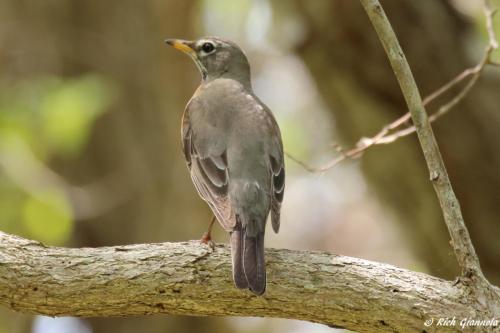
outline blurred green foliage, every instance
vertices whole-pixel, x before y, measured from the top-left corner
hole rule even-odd
[[[13,233],[39,240],[51,245],[60,245],[67,241],[73,228],[73,216],[70,203],[64,186],[54,175],[47,166],[53,158],[75,158],[83,150],[96,119],[107,110],[116,92],[111,83],[96,75],[87,75],[78,78],[66,79],[55,77],[46,77],[20,82],[2,87],[0,95],[0,229],[6,232]]]
[[[48,191],[32,194],[24,200],[22,209],[23,215],[23,221],[27,235],[33,238],[48,244],[61,244],[66,241],[72,230],[72,218],[70,205],[62,192],[53,190],[55,191]]]

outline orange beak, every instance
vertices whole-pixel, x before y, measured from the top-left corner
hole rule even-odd
[[[177,39],[167,39],[166,38],[165,43],[175,48],[176,49],[181,51],[190,55],[194,55],[195,53],[194,49],[189,45],[193,44],[189,41]]]

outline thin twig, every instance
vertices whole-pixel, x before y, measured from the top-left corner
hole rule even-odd
[[[500,67],[500,63],[491,59],[493,51],[498,50],[498,42],[493,27],[493,19],[498,10],[492,9],[488,0],[485,0],[483,9],[486,20],[486,28],[488,32],[488,43],[483,56],[478,64],[463,71],[454,78],[432,93],[423,99],[423,105],[426,106],[439,97],[453,88],[469,77],[467,84],[451,100],[439,107],[437,111],[429,116],[429,121],[433,122],[440,118],[448,112],[465,98],[476,84],[484,69],[488,65]],[[288,152],[285,152],[286,156],[310,172],[324,172],[332,168],[341,162],[347,159],[353,159],[361,157],[366,150],[376,145],[388,144],[408,135],[415,133],[415,127],[412,125],[402,128],[411,119],[409,111],[407,113],[382,128],[378,133],[371,137],[363,137],[356,143],[355,147],[349,150],[343,150],[342,155],[337,157],[323,165],[318,167],[313,166],[297,158]]]
[[[488,34],[489,40],[489,46],[494,50],[498,48],[498,42],[495,33],[493,25],[493,18],[496,13],[499,9],[492,9],[491,4],[489,0],[484,0],[483,3],[483,8],[484,14],[486,18],[486,26]]]

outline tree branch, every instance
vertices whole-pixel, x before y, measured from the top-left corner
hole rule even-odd
[[[424,155],[430,174],[430,178],[434,185],[453,244],[457,259],[464,275],[480,272],[479,262],[464,222],[458,201],[453,190],[422,101],[417,86],[405,57],[394,32],[378,0],[360,0],[366,11],[384,47],[409,109]]]
[[[214,251],[196,241],[178,243],[148,244],[78,249],[47,247],[39,243],[0,232],[0,304],[16,311],[54,316],[117,316],[151,314],[256,316],[300,319],[365,332],[421,331],[426,319],[447,317],[489,319],[488,314],[467,292],[464,286],[437,278],[383,264],[320,252],[314,252],[268,249],[266,253],[268,270],[268,289],[263,297],[256,297],[252,293],[236,289],[231,279],[230,253],[227,246],[217,245]],[[443,328],[454,332],[457,327]]]
[[[498,288],[491,286],[484,276],[477,256],[463,218],[458,200],[455,195],[423,104],[420,94],[408,63],[387,17],[378,0],[360,0],[372,23],[385,50],[401,89],[411,115],[422,150],[430,173],[430,177],[437,195],[443,213],[444,219],[451,237],[451,243],[466,283],[470,283],[472,292],[480,299],[487,303],[492,313],[496,315],[500,314],[500,294]]]
[[[498,47],[498,42],[493,27],[493,19],[498,10],[492,9],[489,0],[483,0],[483,9],[486,22],[486,29],[488,33],[488,45],[486,46],[484,54],[480,61],[474,66],[464,70],[451,80],[423,99],[423,105],[426,106],[436,99],[455,87],[466,79],[469,79],[466,85],[450,100],[446,103],[440,106],[436,112],[432,113],[429,117],[429,122],[433,123],[451,110],[468,95],[477,82],[487,65],[496,66],[500,66],[500,64],[492,60],[492,54]],[[413,125],[403,126],[410,121],[411,116],[409,111],[402,116],[390,123],[384,126],[378,133],[371,137],[364,137],[358,140],[354,148],[347,150],[341,150],[341,155],[333,159],[322,166],[316,167],[309,164],[297,158],[288,152],[285,152],[286,156],[310,172],[324,172],[334,167],[342,161],[361,157],[369,148],[378,145],[388,144],[408,135],[415,133],[416,128]]]

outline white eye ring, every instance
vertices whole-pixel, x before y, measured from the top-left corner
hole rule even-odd
[[[201,48],[201,54],[203,55],[207,55],[212,53],[215,52],[216,47],[215,46],[212,42],[208,41],[204,41],[201,45],[200,50]]]

